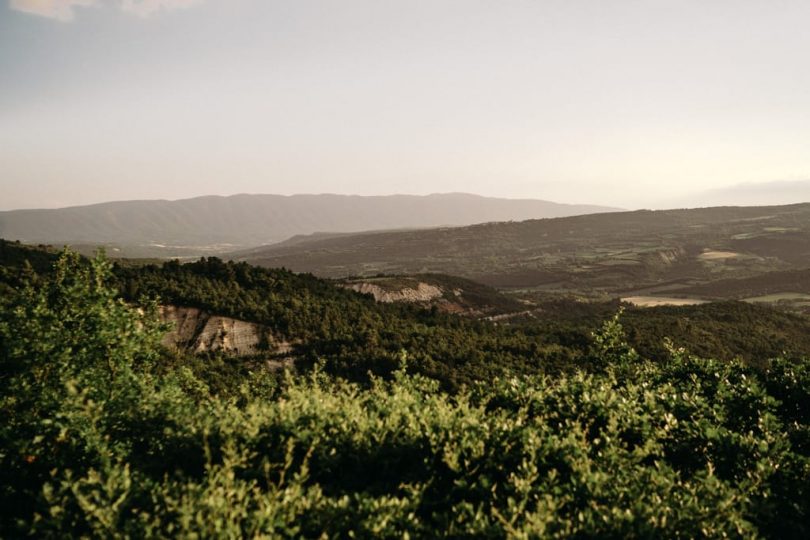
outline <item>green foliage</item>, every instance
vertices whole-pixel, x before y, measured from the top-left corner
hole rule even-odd
[[[14,486],[42,482],[54,465],[89,466],[110,459],[112,447],[123,443],[110,438],[130,420],[133,406],[141,398],[146,375],[159,355],[158,344],[164,330],[157,322],[154,308],[138,311],[126,306],[109,286],[111,265],[101,257],[87,263],[73,253],[65,252],[58,261],[50,279],[34,280],[14,295],[0,316],[0,386],[4,423],[2,429],[3,451],[0,469],[3,503],[12,508],[31,507],[34,497],[17,496]],[[102,435],[100,426],[112,430]]]
[[[620,319],[625,311],[621,307],[613,317],[604,322],[600,330],[593,333],[592,357],[603,367],[614,366],[623,366],[637,362],[639,358],[638,354],[632,346],[627,343],[625,334]]]
[[[209,258],[182,265],[175,261],[158,266],[149,265],[139,268],[115,268],[119,289],[124,297],[134,300],[140,295],[159,296],[166,303],[197,307],[219,314],[260,323],[270,328],[274,334],[294,343],[299,366],[323,361],[328,372],[356,380],[365,380],[369,370],[379,375],[390,375],[397,367],[400,350],[408,350],[414,370],[440,380],[445,389],[456,390],[463,385],[515,371],[527,373],[564,369],[575,364],[584,351],[568,349],[510,327],[494,325],[401,304],[378,304],[369,296],[360,294],[307,274],[297,274],[281,269],[266,269]]]
[[[208,312],[263,324],[277,337],[293,344],[292,354],[299,369],[323,361],[326,372],[363,382],[369,371],[385,377],[397,368],[399,351],[408,350],[412,371],[440,380],[444,390],[456,391],[463,386],[511,373],[532,374],[570,372],[577,369],[602,370],[609,361],[600,361],[592,330],[617,313],[619,302],[592,303],[558,299],[540,301],[530,316],[512,318],[497,324],[444,314],[408,305],[377,304],[370,298],[312,276],[207,258],[186,265],[173,261],[160,265],[114,266],[115,281],[122,297],[136,303],[141,296],[160,297],[163,303],[202,308]],[[678,346],[685,346],[699,356],[730,360],[738,357],[763,369],[774,356],[810,356],[810,319],[740,302],[732,302],[685,307],[627,308],[620,319],[628,343],[644,358],[665,362],[670,355],[662,343],[667,336]],[[175,359],[193,365],[194,372],[219,393],[234,394],[248,371],[259,372],[262,358],[247,362],[217,357],[206,359]],[[0,241],[0,262],[11,277],[12,290],[21,283],[49,274],[46,263],[56,257],[46,251]],[[419,279],[438,280],[447,291],[459,286],[469,293],[493,296],[485,287],[476,290],[466,281],[457,282],[447,276],[423,276]],[[25,272],[25,262],[31,259],[30,270]]]
[[[764,368],[769,359],[784,356],[802,357],[810,355],[810,320],[807,316],[783,312],[769,307],[741,302],[713,302],[701,305],[645,307],[622,306],[618,301],[602,302],[584,302],[561,298],[540,300],[536,317],[512,321],[521,326],[523,332],[534,335],[547,342],[554,338],[563,346],[570,349],[589,348],[591,330],[605,320],[611,318],[622,307],[621,323],[627,341],[642,357],[665,362],[670,356],[664,344],[666,338],[700,356],[724,360],[743,359],[746,363]]]
[[[8,537],[373,537],[580,537],[711,538],[740,537],[805,538],[810,532],[809,362],[776,361],[760,372],[741,363],[699,359],[671,345],[667,363],[644,362],[623,339],[618,315],[597,332],[589,358],[605,365],[594,373],[496,377],[455,395],[442,392],[438,381],[397,368],[390,379],[373,377],[364,386],[325,374],[318,367],[305,377],[290,375],[272,390],[246,372],[239,394],[224,398],[158,346],[159,330],[151,314],[124,305],[107,285],[111,267],[101,258],[88,265],[66,252],[53,275],[20,292],[2,313],[0,330],[3,371],[0,440],[0,527]],[[400,366],[405,356],[398,352],[391,361]]]

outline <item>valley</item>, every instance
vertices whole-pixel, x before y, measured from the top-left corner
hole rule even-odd
[[[0,14],[0,539],[363,540],[650,540],[810,540],[810,1],[426,1],[7,0]]]
[[[604,249],[588,236],[548,233],[560,224],[551,219],[539,246],[518,252],[505,243],[496,253],[511,262],[504,288],[435,272],[320,277],[208,256],[192,262],[94,258],[47,247],[0,240],[0,386],[8,428],[0,431],[7,452],[0,455],[3,529],[24,532],[20,515],[44,533],[78,528],[110,515],[73,507],[74,491],[61,491],[56,515],[36,520],[53,478],[102,500],[112,489],[122,501],[147,508],[167,533],[208,527],[178,517],[169,506],[182,495],[193,513],[213,502],[225,514],[242,495],[274,509],[287,500],[296,506],[276,528],[294,523],[314,537],[322,530],[353,532],[371,509],[396,496],[415,511],[392,510],[401,524],[394,532],[449,530],[458,523],[457,506],[480,500],[485,529],[499,530],[503,514],[529,530],[525,512],[488,495],[496,488],[512,494],[515,463],[538,464],[549,471],[522,483],[522,489],[560,502],[587,485],[600,494],[563,504],[552,515],[558,528],[589,519],[576,529],[585,537],[602,537],[627,526],[602,520],[606,508],[623,495],[644,501],[656,496],[679,513],[678,529],[698,533],[716,525],[717,537],[730,536],[738,525],[775,539],[806,532],[808,362],[810,355],[810,316],[802,313],[808,275],[799,257],[721,242],[729,234],[801,234],[732,226],[720,234],[674,228],[653,232],[663,245],[653,246],[649,231],[632,233],[644,246],[635,250],[623,239],[586,228],[611,246]],[[543,262],[555,281],[513,283],[514,268]],[[738,500],[769,498],[780,510],[740,502],[717,514],[711,489]],[[134,506],[121,510],[122,525],[142,536],[152,534]],[[75,481],[72,473],[82,459],[100,465]],[[432,521],[428,528],[415,528],[414,511]],[[497,264],[481,259],[478,266],[499,277]],[[682,491],[699,488],[701,496],[684,501]],[[660,506],[644,502],[638,510],[658,514]],[[768,260],[782,270],[759,272]],[[333,508],[341,508],[346,520],[333,520]],[[390,268],[410,268],[394,257]],[[516,224],[483,225],[496,231]],[[650,520],[632,526],[649,532]],[[653,531],[670,532],[663,521]],[[62,511],[79,525],[63,522]]]

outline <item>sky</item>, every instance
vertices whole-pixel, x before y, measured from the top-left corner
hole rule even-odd
[[[0,6],[0,209],[57,207],[123,199],[183,198],[207,194],[266,193],[420,194],[454,192],[627,207],[658,207],[704,192],[717,193],[736,185],[796,184],[810,177],[810,2],[801,0],[12,0]]]

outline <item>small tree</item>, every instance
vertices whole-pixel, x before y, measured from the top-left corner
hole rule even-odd
[[[62,395],[69,380],[89,392],[88,397],[97,400],[109,398],[114,391],[118,380],[127,377],[135,370],[141,370],[154,361],[159,353],[159,343],[164,329],[158,321],[154,303],[143,309],[136,309],[119,300],[112,282],[111,265],[101,253],[91,261],[84,260],[75,252],[65,250],[56,264],[53,275],[39,283],[29,280],[12,301],[0,320],[0,366],[4,375],[4,394],[13,389],[19,397],[21,391],[40,401],[50,392]]]
[[[116,443],[108,434],[110,426],[122,426],[141,397],[148,379],[147,370],[160,353],[159,344],[163,330],[157,319],[156,303],[138,310],[117,298],[115,289],[111,286],[111,266],[102,253],[90,262],[67,250],[62,253],[51,275],[38,278],[32,274],[21,289],[13,293],[10,302],[0,312],[0,411],[4,421],[0,427],[0,504],[4,515],[30,515],[47,481],[69,469],[108,466]]]
[[[591,355],[599,368],[616,367],[639,361],[639,355],[631,345],[627,343],[623,327],[620,320],[625,308],[621,307],[614,316],[604,322],[599,330],[592,333],[593,341],[591,349]]]

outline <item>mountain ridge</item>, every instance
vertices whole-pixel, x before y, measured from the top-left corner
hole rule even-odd
[[[362,231],[466,225],[489,221],[503,221],[615,211],[612,207],[589,205],[571,205],[535,199],[504,199],[457,193],[446,194],[369,196],[326,194],[308,195],[242,194],[227,196],[208,195],[189,199],[116,201],[55,209],[25,209],[0,212],[0,237],[32,243],[109,243],[182,247],[222,245],[245,247],[276,243],[298,235],[320,232],[337,233],[353,233]]]

